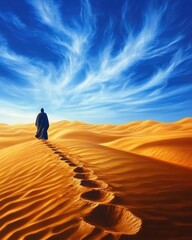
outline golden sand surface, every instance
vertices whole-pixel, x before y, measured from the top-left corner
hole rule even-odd
[[[35,140],[35,126],[31,124],[24,124],[12,125],[0,124],[0,240],[37,240],[41,239],[58,240],[108,240],[117,239],[124,240],[128,239],[139,240],[191,240],[192,230],[192,119],[188,118],[174,123],[164,123],[152,121],[139,121],[119,125],[97,124],[63,121],[51,124],[49,131],[49,141]]]

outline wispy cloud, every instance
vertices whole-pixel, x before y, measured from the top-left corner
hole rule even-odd
[[[15,27],[19,30],[24,30],[26,28],[26,24],[17,16],[14,14],[10,12],[2,13],[1,11],[0,15],[0,19],[1,19],[6,23],[8,23],[10,28],[14,26]]]
[[[172,36],[164,34],[172,27],[169,22],[166,27],[164,19],[171,6],[166,4],[160,6],[150,5],[144,10],[136,29],[136,25],[128,18],[131,8],[128,1],[122,8],[121,20],[116,23],[111,15],[102,36],[97,17],[89,1],[81,1],[81,8],[78,15],[71,16],[71,22],[67,22],[62,11],[62,4],[52,0],[45,0],[27,1],[33,12],[34,23],[33,30],[17,16],[9,13],[0,13],[0,18],[9,26],[14,25],[23,35],[24,29],[32,34],[38,31],[40,40],[50,52],[57,56],[57,62],[44,60],[37,55],[32,57],[16,51],[10,45],[5,35],[0,34],[0,65],[13,74],[8,76],[0,76],[1,102],[8,104],[14,108],[14,116],[18,117],[16,111],[22,118],[23,108],[29,108],[29,120],[39,107],[44,106],[52,115],[56,114],[60,117],[75,118],[86,121],[104,121],[119,122],[120,115],[125,122],[126,111],[130,110],[133,115],[138,112],[140,108],[153,111],[154,101],[160,109],[164,109],[164,100],[171,102],[176,95],[192,92],[191,87],[182,83],[180,87],[178,82],[191,73],[190,65],[192,58],[191,47],[183,43],[185,36],[182,30],[178,28],[177,33]],[[10,116],[8,109],[1,109],[1,114]],[[119,33],[115,31],[115,25],[119,24]],[[187,100],[179,98],[178,105]],[[100,36],[100,47],[97,41]],[[10,103],[14,100],[14,106]]]

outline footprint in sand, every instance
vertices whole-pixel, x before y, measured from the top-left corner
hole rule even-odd
[[[108,185],[105,183],[100,181],[92,180],[84,179],[83,181],[82,179],[80,185],[85,187],[92,188],[106,188]]]
[[[54,147],[49,148],[54,152],[59,150],[58,149]]]
[[[55,148],[53,145],[47,142],[43,142],[44,144],[50,148]]]
[[[53,154],[62,155],[63,155],[63,153],[57,150],[53,152],[55,153]]]
[[[66,155],[62,153],[63,154],[58,154],[59,156],[64,158],[68,159]]]
[[[44,144],[46,145],[50,148],[53,148],[53,146],[49,144]]]
[[[67,158],[65,157],[61,157],[60,160],[62,160],[67,164],[72,167],[75,167],[78,166]]]
[[[97,176],[93,175],[90,175],[90,173],[76,173],[74,176],[74,178],[79,179],[93,179],[91,180],[95,179],[93,180],[97,179]]]
[[[54,146],[50,144],[46,143],[45,143],[48,147],[53,148]]]
[[[61,159],[59,160],[62,160],[66,162],[69,161],[67,160],[69,159],[64,156],[63,156],[59,158]]]
[[[108,233],[117,234],[122,234],[131,235],[135,234],[140,230],[141,226],[141,219],[140,219],[134,215],[127,209],[126,208],[108,204],[100,204],[96,207],[84,217],[84,220],[88,223],[100,229],[102,229],[108,232]]]
[[[114,194],[98,189],[92,189],[91,191],[85,192],[81,194],[81,198],[95,202],[109,203],[110,202],[114,199]]]
[[[65,163],[70,164],[68,163],[72,163],[70,160],[66,159],[65,158]]]
[[[77,173],[83,173],[88,171],[84,168],[82,167],[78,167],[74,169],[74,172]]]
[[[71,162],[72,163],[68,163],[68,165],[72,167],[76,167],[77,165],[76,164]]]

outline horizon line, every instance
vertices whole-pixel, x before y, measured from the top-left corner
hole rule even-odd
[[[133,120],[125,122],[119,123],[94,123],[82,121],[74,120],[70,120],[66,119],[55,121],[50,121],[50,124],[54,124],[60,122],[65,122],[63,121],[70,122],[75,122],[84,123],[90,125],[120,125],[136,122],[141,122],[152,121],[158,123],[165,123],[169,124],[170,123],[174,123],[189,119],[191,119],[192,121],[192,115],[191,117],[189,116],[190,117],[185,117],[177,120],[175,121],[158,121],[153,119],[137,120]],[[35,127],[35,123],[34,122],[22,123],[23,122],[17,123],[12,123],[0,122],[1,125],[7,125],[11,126],[20,125],[29,125],[33,124]]]

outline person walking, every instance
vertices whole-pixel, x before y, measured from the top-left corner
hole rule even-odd
[[[37,115],[35,124],[37,128],[37,131],[35,137],[39,139],[47,140],[48,138],[48,133],[47,131],[49,127],[49,122],[47,114],[45,113],[43,108],[41,108],[41,112]]]

